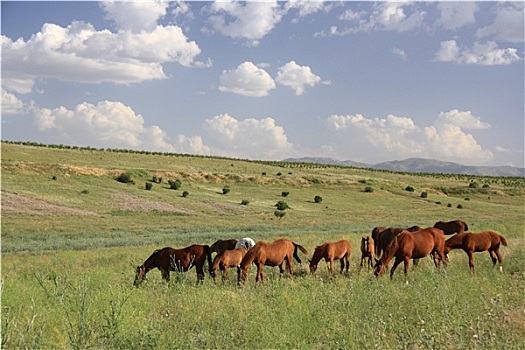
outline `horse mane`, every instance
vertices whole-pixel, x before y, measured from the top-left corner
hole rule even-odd
[[[400,234],[395,236],[385,248],[383,251],[383,254],[380,259],[385,265],[387,265],[393,257],[396,252],[399,248],[399,242],[398,244],[399,237],[401,233]]]
[[[252,264],[256,257],[256,255],[259,251],[259,249],[255,249],[255,245],[252,249],[248,250],[241,262],[240,267],[242,268],[248,266],[249,266]]]

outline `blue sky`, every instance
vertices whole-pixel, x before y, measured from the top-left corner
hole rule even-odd
[[[308,156],[373,163],[413,157],[431,158],[471,165],[505,165],[524,166],[524,2],[320,2],[316,1],[266,2],[44,2],[2,1],[2,139],[109,148],[139,149],[269,160]]]

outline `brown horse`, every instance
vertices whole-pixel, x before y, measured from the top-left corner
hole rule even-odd
[[[374,254],[374,242],[372,238],[368,236],[366,237],[362,237],[361,242],[361,253],[362,253],[360,266],[361,268],[365,265],[365,261],[368,257],[368,264],[366,264],[370,267],[373,267],[373,263],[372,261]]]
[[[412,226],[407,229],[400,227],[396,227],[384,228],[382,231],[381,228],[374,228],[372,233],[372,237],[374,241],[375,251],[376,256],[380,256],[382,252],[390,242],[393,238],[403,231],[406,230],[410,232],[420,231],[422,227],[416,226]]]
[[[300,263],[302,262],[297,254],[298,248],[303,254],[308,255],[307,250],[300,245],[288,239],[278,239],[272,243],[268,243],[260,241],[246,253],[240,264],[240,268],[238,274],[238,283],[245,281],[249,268],[253,262],[257,267],[256,282],[264,281],[263,266],[279,266],[281,275],[285,270],[283,266],[285,262],[289,273],[293,275],[294,272],[292,262],[292,257],[294,258]]]
[[[433,227],[436,228],[441,229],[444,233],[445,235],[449,235],[453,234],[457,232],[458,234],[469,230],[468,226],[466,222],[461,220],[455,220],[453,221],[446,222],[440,221],[436,222]]]
[[[376,259],[376,263],[374,267],[374,274],[381,277],[385,272],[388,263],[395,257],[395,261],[390,272],[391,279],[397,267],[401,262],[404,262],[406,284],[408,284],[408,269],[410,259],[418,259],[435,253],[445,262],[445,256],[444,252],[445,246],[445,239],[442,231],[435,228],[428,228],[415,232],[403,231],[392,240],[386,248],[383,253],[380,260]]]
[[[247,251],[246,249],[241,247],[231,250],[226,250],[217,255],[214,259],[210,273],[216,284],[217,280],[216,272],[219,267],[222,272],[222,280],[225,281],[226,277],[227,269],[230,268],[237,267],[238,272],[239,274],[239,266],[244,256],[246,255]]]
[[[227,240],[218,240],[214,243],[213,243],[210,248],[212,253],[216,252],[215,253],[219,254],[226,250],[231,250],[235,249],[235,245],[237,244],[238,240],[234,239],[231,239]]]
[[[493,231],[485,231],[477,233],[466,232],[460,233],[446,240],[445,245],[445,254],[447,254],[453,249],[462,249],[467,253],[469,260],[469,266],[472,272],[474,272],[474,267],[473,252],[479,252],[488,251],[495,267],[496,262],[499,262],[500,272],[503,272],[502,263],[502,258],[499,252],[500,244],[507,246],[507,242],[503,236]]]
[[[202,281],[204,278],[204,272],[203,268],[207,259],[210,270],[212,265],[210,246],[204,245],[192,245],[182,249],[176,249],[169,247],[167,247],[154,251],[150,257],[141,265],[136,268],[136,274],[134,282],[134,285],[137,286],[144,280],[146,275],[151,269],[158,268],[161,272],[162,278],[169,282],[170,278],[170,271],[175,271],[186,272],[195,265],[198,281]]]
[[[316,247],[312,258],[310,261],[310,270],[312,274],[316,271],[318,264],[321,259],[325,259],[325,261],[328,265],[328,269],[330,273],[333,273],[333,266],[334,260],[340,260],[341,267],[340,272],[342,273],[346,266],[346,273],[348,273],[350,262],[350,257],[352,249],[351,243],[346,240],[340,240],[336,242],[326,242],[321,245]]]

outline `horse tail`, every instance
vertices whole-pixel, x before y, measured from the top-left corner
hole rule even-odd
[[[507,242],[505,238],[501,235],[499,235],[501,240],[501,243],[505,246],[507,246]]]
[[[299,249],[303,254],[308,255],[308,251],[303,247],[301,245],[297,244],[294,242],[292,242],[294,246],[294,251],[293,255],[295,259],[298,263],[301,263],[301,260],[297,254],[297,250]]]
[[[207,256],[209,270],[210,276],[213,272],[212,265],[213,265],[212,260],[211,249],[208,245],[204,245],[203,247],[205,252]]]

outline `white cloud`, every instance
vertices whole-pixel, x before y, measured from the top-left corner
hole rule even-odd
[[[395,54],[393,55],[401,59],[406,61],[408,56],[406,52],[404,50],[395,47],[395,48],[392,49],[392,53]]]
[[[468,25],[475,23],[475,15],[479,8],[476,3],[472,2],[439,2],[438,7],[439,12],[440,10],[440,16],[437,22],[437,24],[448,30],[454,30],[462,27]]]
[[[277,1],[253,2],[244,2],[217,1],[208,7],[208,11],[212,14],[209,18],[209,22],[213,29],[223,35],[233,38],[247,39],[248,45],[257,46],[260,40],[270,32],[281,19],[283,13]]]
[[[305,86],[315,86],[321,82],[321,78],[318,76],[312,73],[310,67],[306,66],[302,66],[298,65],[295,61],[291,61],[286,64],[280,67],[276,78],[276,82],[282,85],[292,88],[295,92],[296,95],[302,95],[304,91]]]
[[[336,145],[337,149],[358,149],[362,152],[371,153],[373,148],[388,159],[389,156],[405,158],[412,157],[422,157],[442,159],[448,159],[454,161],[474,161],[485,162],[493,158],[492,152],[483,148],[476,140],[472,134],[467,133],[462,129],[483,129],[490,128],[489,124],[481,122],[479,118],[466,111],[450,110],[452,111],[440,113],[433,125],[425,127],[417,126],[411,118],[390,115],[385,119],[371,119],[359,114],[355,115],[333,115],[326,119],[326,128],[343,135],[340,143]]]
[[[511,2],[499,6],[497,10],[495,20],[491,25],[478,29],[475,35],[479,38],[490,36],[497,40],[515,43],[520,43],[524,42],[524,28],[525,6],[523,2]]]
[[[150,32],[133,33],[124,31],[113,33],[107,30],[96,31],[92,25],[84,22],[74,22],[65,28],[52,24],[44,24],[40,32],[33,35],[26,42],[21,38],[13,42],[10,38],[2,36],[2,71],[4,88],[21,93],[29,93],[37,78],[53,78],[65,81],[94,83],[109,82],[124,84],[166,78],[161,64],[169,62],[177,62],[184,66],[205,65],[194,60],[201,50],[195,42],[190,42],[178,26],[158,26]]]
[[[269,91],[275,88],[275,82],[267,72],[263,69],[259,68],[251,62],[244,62],[233,70],[223,71],[220,77],[220,83],[219,90],[223,92],[230,92],[246,96],[259,97],[268,95]]]
[[[177,136],[177,147],[181,153],[195,154],[204,155],[210,155],[211,151],[209,147],[205,145],[201,136],[196,136],[188,137],[182,134]]]
[[[281,159],[289,155],[292,148],[292,144],[288,140],[283,127],[277,125],[274,119],[270,118],[258,119],[251,118],[240,121],[227,114],[221,114],[205,121],[205,128],[211,137],[218,142],[218,149],[221,149],[221,154],[240,158],[263,159]]]
[[[106,12],[106,17],[115,21],[117,25],[120,29],[128,31],[139,32],[143,30],[147,31],[151,31],[155,29],[157,25],[157,21],[164,16],[169,5],[169,2],[155,1],[148,1],[150,2],[138,1],[127,2],[121,1],[105,1],[100,3],[100,5]]]
[[[2,103],[1,112],[2,116],[7,115],[13,115],[20,114],[24,113],[25,108],[24,107],[24,103],[20,100],[14,95],[2,89]]]
[[[451,62],[459,64],[492,65],[502,65],[515,63],[521,60],[515,48],[499,49],[497,44],[492,41],[485,43],[476,42],[472,48],[460,48],[455,40],[449,40],[440,42],[440,48],[435,57],[435,60],[439,62]]]
[[[62,142],[77,145],[88,145],[96,147],[126,148],[172,152],[176,149],[168,142],[166,134],[162,129],[155,125],[146,127],[142,116],[120,102],[104,101],[95,105],[85,102],[76,106],[73,110],[62,107],[51,109],[33,107],[34,122],[41,131],[55,132],[55,138]]]

